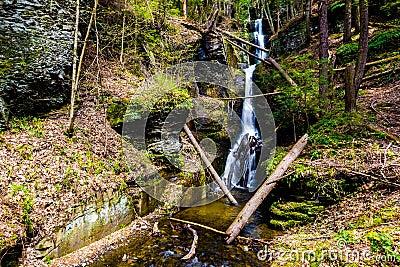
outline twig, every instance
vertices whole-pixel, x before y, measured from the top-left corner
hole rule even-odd
[[[282,93],[283,92],[278,91],[276,92],[268,93],[255,95],[247,96],[243,96],[227,98],[219,98],[217,99],[224,100],[233,100],[240,99],[253,98],[265,96],[272,95],[274,95]]]
[[[202,228],[215,232],[219,234],[225,235],[225,232],[219,230],[208,226],[193,222],[179,219],[175,218],[171,218],[173,217],[169,218],[169,220],[170,220],[183,223],[189,224],[201,227]]]
[[[392,185],[400,188],[400,184],[399,184],[392,182],[388,181],[385,179],[380,178],[375,176],[364,173],[351,170],[344,168],[341,169],[348,171],[346,172],[348,172],[359,175],[367,177],[382,183]]]
[[[383,170],[386,166],[387,160],[387,153],[389,148],[391,147],[392,143],[389,143],[389,144],[386,148],[384,152],[384,161],[382,166],[380,170],[381,175],[385,178],[386,178],[386,177],[383,172]]]
[[[225,236],[226,234],[226,233],[217,229],[201,224],[185,220],[174,218],[170,217],[169,220],[175,221],[177,222],[184,223],[200,227],[204,229],[209,230],[214,232]],[[268,242],[262,239],[252,238],[250,238],[239,236],[238,235],[237,239],[249,242],[257,242],[265,244],[269,243]]]
[[[182,260],[188,260],[194,256],[195,254],[196,249],[198,241],[198,236],[196,230],[192,229],[188,223],[186,227],[186,228],[192,232],[193,236],[193,240],[191,248],[189,252],[183,257],[182,256]]]

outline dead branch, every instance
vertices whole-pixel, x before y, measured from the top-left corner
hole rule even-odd
[[[296,87],[298,86],[291,78],[287,73],[273,58],[269,57],[268,56],[265,60],[268,62],[269,62],[278,69],[278,70],[281,74],[291,85]]]
[[[225,39],[227,42],[238,48],[242,51],[246,53],[248,55],[256,59],[261,61],[262,62],[267,64],[270,65],[271,63],[263,59],[252,53],[248,51],[244,48],[228,39]]]
[[[253,98],[265,96],[272,95],[280,94],[281,92],[279,91],[277,92],[276,92],[261,94],[255,95],[243,97],[243,96],[228,98],[219,98],[217,99],[224,100],[233,100],[240,99]]]
[[[255,48],[263,51],[269,53],[269,50],[267,49],[254,44],[248,41],[234,35],[227,31],[217,28],[216,27],[216,31],[223,34],[240,42],[253,47]]]
[[[366,63],[366,66],[372,66],[378,64],[383,63],[396,59],[400,58],[400,55],[396,55],[398,56],[395,56],[379,60],[371,62]],[[346,67],[343,67],[334,69],[332,70],[336,71],[343,71],[347,68]]]
[[[204,152],[201,148],[197,141],[190,130],[186,124],[185,124],[183,128],[186,133],[189,137],[192,143],[195,147],[200,155],[200,157],[206,166],[210,171],[216,181],[224,193],[228,198],[233,205],[238,206],[238,203],[232,195],[213,167],[211,163],[208,159]]]
[[[261,186],[256,192],[237,216],[226,232],[227,235],[229,235],[227,242],[229,244],[236,238],[241,230],[255,211],[275,186],[287,169],[300,154],[305,147],[307,143],[308,139],[308,135],[306,133],[292,148],[289,152],[279,164],[274,171],[270,176]]]
[[[214,232],[225,236],[227,234],[224,232],[219,230],[202,224],[185,220],[174,218],[170,217],[169,220],[192,225],[200,227],[204,229],[209,230]],[[262,239],[250,238],[239,236],[238,235],[237,239],[248,242],[257,242],[265,244],[268,243],[268,242]]]
[[[198,241],[198,236],[196,230],[192,229],[188,223],[186,227],[186,228],[192,232],[193,236],[193,240],[191,248],[189,252],[183,258],[182,256],[182,260],[188,260],[192,258],[195,254],[196,249]]]
[[[225,232],[219,230],[214,228],[197,223],[189,221],[179,219],[175,218],[172,218],[172,217],[168,219],[174,221],[188,224],[197,226],[214,232],[222,235],[225,235]]]

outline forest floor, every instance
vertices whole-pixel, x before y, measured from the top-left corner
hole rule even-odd
[[[272,240],[268,246],[267,259],[274,266],[398,266],[400,262],[400,121],[400,81],[395,79],[389,82],[382,82],[379,78],[363,83],[357,103],[359,117],[354,117],[353,123],[345,122],[336,124],[325,132],[323,127],[329,125],[322,123],[319,129],[326,138],[330,135],[329,131],[336,131],[338,144],[324,145],[318,142],[308,146],[302,156],[297,159],[297,166],[302,165],[314,176],[320,176],[315,181],[322,184],[321,188],[330,186],[335,190],[341,191],[340,183],[343,178],[355,181],[360,186],[352,191],[344,192],[336,204],[329,206],[318,216],[314,223],[290,229],[283,235]],[[360,133],[353,136],[347,136],[349,131]],[[313,153],[318,154],[317,158],[313,157]],[[333,177],[343,177],[338,179]]]

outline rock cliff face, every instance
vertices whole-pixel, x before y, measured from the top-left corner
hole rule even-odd
[[[6,122],[8,110],[13,114],[25,114],[33,115],[38,112],[42,112],[60,105],[68,99],[70,79],[74,25],[74,14],[73,1],[33,0],[6,0],[0,2],[0,128]]]

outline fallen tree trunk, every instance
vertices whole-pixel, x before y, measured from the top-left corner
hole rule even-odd
[[[269,57],[263,59],[253,54],[240,46],[229,40],[227,40],[228,42],[238,48],[242,51],[255,58],[265,63],[274,65],[282,75],[292,86],[296,86],[297,88],[297,85],[291,78],[287,73],[273,58]],[[269,53],[269,50],[254,44],[236,36],[226,31],[217,28],[216,30],[221,33],[227,35],[227,36],[237,40],[238,41],[251,46],[255,48],[266,52]]]
[[[201,148],[197,141],[190,130],[186,124],[185,124],[183,128],[186,133],[189,137],[189,138],[199,153],[202,160],[211,173],[214,177],[214,178],[224,193],[228,198],[233,205],[238,206],[238,203],[232,195],[213,167],[211,163],[208,159],[204,152]]]
[[[227,236],[228,234],[227,243],[229,244],[237,237],[241,230],[255,211],[275,186],[287,169],[300,154],[306,145],[308,140],[308,136],[306,133],[292,148],[276,168],[274,172],[270,176],[261,186],[237,216],[226,232]]]
[[[225,39],[227,42],[238,48],[242,51],[246,53],[248,55],[256,59],[261,61],[262,62],[270,65],[271,63],[265,60],[260,57],[259,57],[248,51],[244,48],[237,44],[233,42],[228,39]]]
[[[394,59],[399,59],[400,57],[400,55],[396,55],[398,56],[395,56],[379,60],[371,62],[366,63],[366,66],[372,66],[378,64],[385,63],[389,61],[396,60]],[[343,67],[334,69],[332,70],[336,71],[343,71],[347,68],[346,67]]]
[[[267,49],[254,44],[248,41],[234,35],[227,31],[217,28],[216,31],[226,35],[227,36],[228,36],[247,45],[251,46],[255,48],[263,51],[267,53],[269,53],[269,50]]]
[[[297,87],[297,85],[291,78],[287,73],[273,58],[269,57],[268,56],[265,60],[270,63],[275,67],[276,67],[283,77],[293,86]]]

